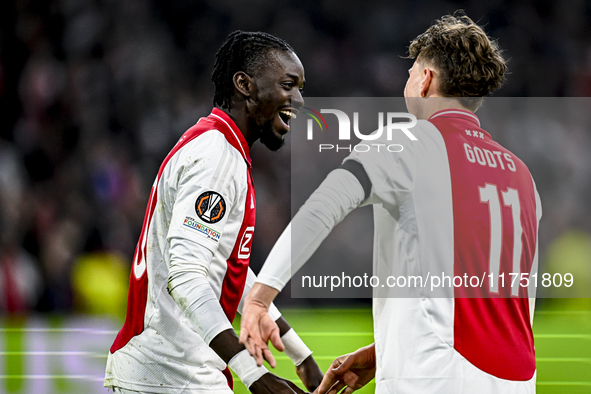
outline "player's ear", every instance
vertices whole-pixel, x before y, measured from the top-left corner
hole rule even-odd
[[[234,74],[233,79],[234,88],[241,94],[246,97],[250,97],[252,92],[253,84],[252,78],[246,73],[242,71],[239,71]]]
[[[424,67],[421,74],[420,97],[428,97],[429,93],[434,94],[433,90],[435,87],[434,81],[435,75],[434,71],[428,67]],[[432,89],[431,91],[430,93],[430,89]]]

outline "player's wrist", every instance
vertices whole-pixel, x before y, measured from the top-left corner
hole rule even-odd
[[[361,348],[354,352],[353,354],[357,359],[359,363],[367,367],[373,366],[375,368],[376,361],[375,348],[375,342],[369,345]]]
[[[309,356],[313,353],[293,329],[289,329],[286,333],[281,336],[281,340],[285,347],[284,353],[290,358],[296,367],[300,366]]]
[[[315,359],[310,354],[300,365],[296,366],[296,372],[298,376],[308,391],[311,393],[315,391],[321,383],[324,376],[323,372],[320,369]]]
[[[245,299],[245,303],[260,306],[268,311],[271,304],[278,292],[277,290],[269,286],[259,283],[255,283],[252,288],[247,295]]]
[[[375,343],[372,343],[364,348],[366,353],[369,358],[375,361],[376,356],[375,355]]]
[[[252,384],[258,380],[264,375],[269,372],[264,366],[258,366],[255,360],[246,349],[244,349],[233,357],[228,363],[229,368],[237,375],[247,388],[250,388]]]
[[[245,349],[244,345],[239,343],[239,340],[234,330],[231,328],[221,332],[217,335],[214,338],[209,344],[210,348],[226,363],[230,363],[228,362],[239,353]]]

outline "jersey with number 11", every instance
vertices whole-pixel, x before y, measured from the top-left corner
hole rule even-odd
[[[447,150],[451,180],[453,209],[454,259],[454,275],[483,278],[483,286],[463,286],[455,288],[454,321],[454,348],[476,367],[499,378],[511,380],[528,380],[535,372],[535,359],[530,317],[527,281],[531,273],[536,249],[537,228],[536,195],[531,175],[525,164],[510,152],[492,139],[488,133],[480,128],[477,117],[471,122],[468,112],[459,117],[447,112],[437,114],[430,119],[442,135]]]

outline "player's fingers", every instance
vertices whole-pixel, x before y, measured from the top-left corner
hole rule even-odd
[[[256,346],[254,340],[251,338],[253,337],[247,337],[247,339],[243,343],[248,351],[251,355],[252,356],[256,358]]]
[[[276,361],[271,351],[267,348],[265,349],[263,349],[263,354],[264,358],[269,364],[272,368],[275,368],[276,366]]]
[[[338,365],[334,368],[331,364],[331,370],[338,374],[342,374],[343,373],[351,368],[356,360],[354,356],[350,355],[345,355],[347,356],[342,356],[336,359],[333,363],[335,365],[338,361]]]
[[[263,360],[262,349],[267,348],[266,342],[263,342],[257,329],[251,331],[247,328],[245,328],[246,334],[244,334],[245,338],[243,338],[243,330],[241,330],[241,335],[240,337],[244,339],[243,343],[251,355],[256,358],[258,366],[262,365]]]
[[[323,394],[327,392],[334,384],[336,380],[335,375],[336,377],[336,373],[331,369],[329,369],[324,376],[320,384],[317,389],[318,394]]]
[[[280,351],[284,351],[285,347],[282,341],[280,335],[278,327],[271,332],[271,336],[270,338],[271,342],[276,349]]]
[[[345,382],[339,381],[337,383],[333,385],[327,393],[328,394],[337,394],[342,388],[346,386]]]
[[[275,347],[276,343],[280,348],[279,350],[283,350],[283,345],[280,339],[279,328],[274,320],[267,314],[260,319],[259,326],[260,340],[266,344],[270,340]]]
[[[244,344],[246,344],[249,337],[249,330],[245,326],[241,324],[241,326],[239,338],[239,343]]]
[[[350,386],[355,386],[358,384],[359,380],[359,376],[355,373],[350,371],[346,371],[343,375],[340,376],[340,379]]]
[[[319,394],[321,394],[329,391],[330,388],[339,380],[337,377],[347,370],[341,370],[340,368],[345,360],[349,358],[348,355],[344,355],[335,359],[331,364],[324,376],[320,384],[317,389]]]
[[[349,386],[345,388],[341,394],[348,394],[352,393],[356,390],[350,386]]]
[[[249,339],[249,337],[255,336],[258,330],[258,324],[257,315],[253,313],[245,313],[244,309],[241,321],[240,330],[240,343],[246,343]]]
[[[263,359],[262,350],[260,347],[256,346],[255,347],[255,354],[254,356],[256,360],[257,364],[257,366],[262,366],[263,364]]]

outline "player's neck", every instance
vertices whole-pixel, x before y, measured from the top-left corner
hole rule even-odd
[[[230,106],[230,108],[218,108],[225,112],[234,122],[238,128],[242,133],[250,149],[251,149],[254,142],[251,137],[250,126],[249,118],[244,110],[240,110],[234,107]]]
[[[475,112],[461,105],[461,104],[457,99],[448,97],[430,97],[429,99],[424,101],[420,107],[418,113],[414,115],[419,119],[427,120],[434,114],[440,111],[445,110],[462,110],[471,112]]]

